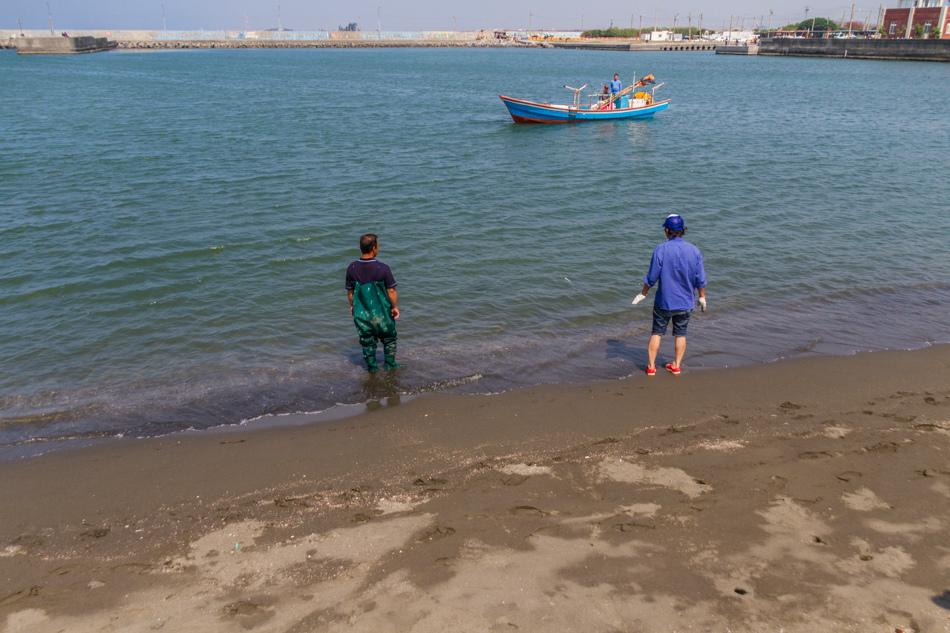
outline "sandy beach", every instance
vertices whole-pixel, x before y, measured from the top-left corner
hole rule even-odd
[[[0,463],[0,630],[7,632],[166,631],[799,631],[950,632],[950,345],[918,350],[790,359],[773,363],[574,386],[541,386],[493,396],[430,395],[401,402],[383,401],[352,417],[255,430],[191,433],[144,440],[110,440],[94,446]]]

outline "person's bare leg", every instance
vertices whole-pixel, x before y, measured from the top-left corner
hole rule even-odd
[[[663,336],[655,334],[651,336],[648,345],[648,369],[655,369],[655,361],[660,345],[662,337]]]
[[[679,368],[682,360],[685,354],[686,346],[686,336],[680,336],[678,337],[674,337],[675,349],[675,357],[673,365],[674,368]]]

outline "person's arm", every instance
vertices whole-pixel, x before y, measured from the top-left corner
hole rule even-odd
[[[354,291],[351,289],[347,289],[347,294],[350,307],[351,316],[353,316],[354,312],[353,299]]]
[[[701,307],[701,311],[705,312],[707,308],[707,304],[705,296],[706,279],[702,255],[700,252],[698,259],[696,282],[696,286],[698,289],[698,301]]]
[[[398,319],[400,315],[400,312],[398,308],[398,297],[397,292],[395,288],[388,288],[387,293],[391,302],[392,306],[391,311],[391,315],[393,319]]]
[[[634,299],[632,304],[636,305],[646,298],[649,291],[656,283],[659,277],[660,269],[662,264],[658,254],[658,249],[655,249],[651,259],[650,267],[646,276],[643,280],[643,286],[641,291]]]

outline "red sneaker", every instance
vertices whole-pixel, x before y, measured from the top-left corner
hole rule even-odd
[[[655,376],[656,374],[656,370],[655,368],[651,368],[647,367],[645,371],[647,376]]]
[[[674,375],[680,375],[681,373],[681,369],[679,368],[675,368],[672,364],[668,364],[664,367]]]

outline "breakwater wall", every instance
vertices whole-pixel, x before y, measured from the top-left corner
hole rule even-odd
[[[597,40],[593,41],[561,42],[556,41],[544,43],[548,46],[555,48],[594,50],[635,51],[715,51],[718,45],[712,41],[653,42],[644,42],[640,40]]]
[[[759,45],[721,45],[716,48],[716,54],[737,55],[755,55],[759,54]]]
[[[97,52],[115,48],[116,44],[104,37],[81,36],[75,37],[55,37],[48,36],[44,37],[17,38],[15,41],[18,54],[77,54]]]
[[[293,48],[316,47],[342,48],[351,47],[430,47],[519,46],[536,47],[540,42],[494,38],[491,33],[483,31],[338,32],[328,31],[185,31],[93,30],[89,31],[68,31],[70,36],[81,37],[108,38],[121,49],[204,48]],[[17,41],[38,38],[51,39],[48,31],[24,30],[0,30],[0,48],[16,48]]]
[[[875,59],[930,61],[950,62],[950,39],[813,39],[776,38],[760,40],[758,55],[775,56],[806,56]]]

